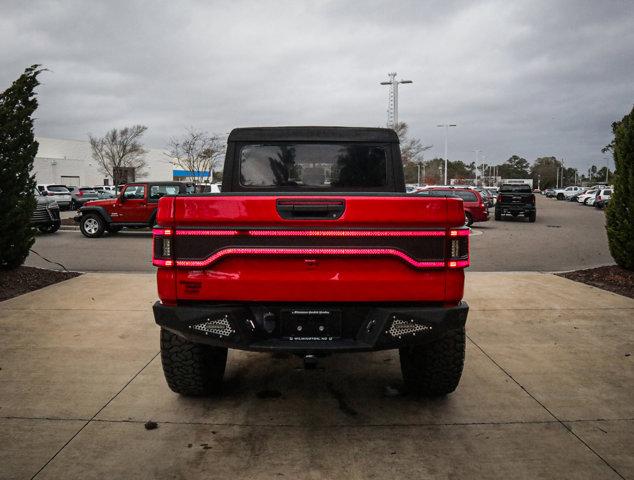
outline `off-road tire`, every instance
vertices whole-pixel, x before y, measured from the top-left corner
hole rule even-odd
[[[528,220],[530,223],[534,223],[536,220],[536,212],[534,211],[528,213]]]
[[[227,348],[215,347],[191,342],[165,329],[161,329],[161,357],[164,375],[170,389],[175,392],[187,396],[203,396],[218,392],[221,388],[227,359]]]
[[[80,223],[80,230],[85,237],[92,238],[97,238],[102,236],[106,228],[106,223],[102,217],[98,214],[92,213],[82,215]]]
[[[416,346],[404,347],[399,350],[401,369],[405,386],[408,392],[425,396],[444,396],[454,391],[458,386],[462,373],[465,356],[465,327],[447,332],[444,336],[430,343]]]
[[[558,195],[557,193],[556,199],[559,200],[564,200],[564,194],[560,193]]]
[[[502,219],[502,215],[500,210],[496,209],[495,212],[495,220],[497,221],[501,221]]]

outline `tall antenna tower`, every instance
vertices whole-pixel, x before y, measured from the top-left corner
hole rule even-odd
[[[414,82],[410,80],[396,80],[396,71],[391,73],[388,73],[389,81],[380,82],[381,85],[389,85],[387,117],[387,127],[395,129],[398,123],[398,88],[399,84],[410,84]]]

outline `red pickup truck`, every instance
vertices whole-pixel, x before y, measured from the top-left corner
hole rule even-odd
[[[357,352],[399,348],[404,385],[410,391],[426,395],[445,395],[456,389],[463,369],[467,304],[463,302],[464,270],[469,264],[469,229],[464,227],[464,208],[460,198],[428,197],[406,194],[397,134],[389,129],[329,127],[236,128],[229,136],[221,193],[167,196],[160,199],[153,237],[153,262],[157,270],[159,301],[153,307],[156,322],[161,328],[161,355],[166,380],[171,390],[186,395],[202,395],[221,389],[228,348],[256,351],[284,351],[302,356],[309,367],[318,356],[340,352]]]

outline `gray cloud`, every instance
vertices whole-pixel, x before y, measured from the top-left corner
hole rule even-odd
[[[435,145],[429,155],[442,155],[443,133],[435,124],[450,121],[460,125],[451,131],[450,158],[472,161],[474,147],[482,150],[490,162],[502,162],[515,152],[531,160],[542,155],[555,155],[582,169],[604,162],[599,149],[611,139],[610,124],[628,111],[634,101],[634,3],[627,1],[426,1],[389,2],[380,0],[309,2],[289,1],[173,2],[127,1],[90,2],[62,1],[3,2],[0,20],[0,85],[7,85],[28,65],[38,62],[51,70],[42,77],[37,133],[44,136],[85,139],[88,132],[101,133],[112,127],[141,122],[149,126],[146,141],[152,147],[164,147],[168,139],[191,125],[213,132],[224,133],[236,126],[298,124],[385,125],[387,88],[379,85],[389,70],[415,82],[400,89],[400,117],[423,142]]]

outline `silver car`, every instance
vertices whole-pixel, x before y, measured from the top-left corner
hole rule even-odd
[[[85,203],[92,200],[97,200],[100,198],[97,192],[91,187],[78,187],[72,186],[68,188],[71,194],[71,208],[75,210],[81,207]]]

